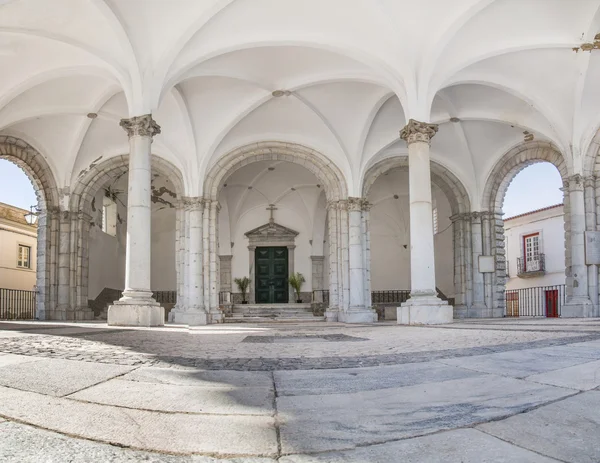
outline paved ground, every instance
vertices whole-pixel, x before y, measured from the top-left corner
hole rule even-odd
[[[0,323],[0,462],[245,462],[317,463],[332,462],[600,462],[600,320],[549,320],[484,320],[431,328],[401,327],[391,324],[354,326],[319,324],[220,325],[189,330],[178,326],[159,329],[114,329],[101,324]]]

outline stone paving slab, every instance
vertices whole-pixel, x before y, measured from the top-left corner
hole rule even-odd
[[[492,375],[484,375],[476,377],[390,389],[347,394],[314,395],[285,397],[278,397],[277,404],[281,426],[280,432],[283,452],[288,454],[349,449],[359,445],[374,444],[396,439],[422,435],[445,429],[467,426],[518,413],[536,406],[573,394],[571,390]]]
[[[412,463],[426,462],[431,463],[512,463],[516,462],[539,463],[549,463],[557,461],[512,445],[473,429],[461,429],[463,430],[450,431],[428,436],[360,448],[352,451],[329,453],[307,456],[285,456],[280,459],[278,463],[348,463],[352,462],[371,463],[389,463],[393,462]]]
[[[0,460],[4,463],[135,463],[142,461],[149,463],[275,463],[275,459],[247,457],[228,459],[218,459],[200,455],[185,456],[169,455],[133,450],[85,440],[72,438],[55,433],[16,423],[5,423],[0,425]]]
[[[123,374],[131,370],[131,367],[102,364],[56,359],[41,359],[34,362],[26,362],[8,366],[0,367],[0,385],[38,393],[59,396],[67,395],[84,388]]]
[[[33,357],[29,356],[25,356],[13,354],[4,354],[0,356],[0,368],[11,365],[16,365],[22,363],[38,361],[40,359]]]
[[[209,387],[223,386],[224,387],[261,387],[272,388],[273,384],[272,373],[266,372],[215,371],[211,370],[159,368],[149,367],[141,367],[123,376],[122,379],[133,381],[138,381],[161,384],[168,384],[188,386]]]
[[[336,394],[401,387],[424,383],[472,377],[482,375],[481,373],[434,363],[432,362],[376,367],[323,370],[301,371],[275,371],[274,375],[279,396],[286,396]]]
[[[593,361],[591,362],[549,372],[533,375],[525,378],[526,380],[546,384],[578,390],[590,390],[600,386],[600,361]]]
[[[554,355],[549,355],[528,351],[512,351],[493,354],[441,360],[438,362],[448,365],[460,367],[482,372],[519,378],[523,378],[535,373],[540,373],[564,368],[583,363],[589,362],[590,358],[574,357],[561,357]]]
[[[524,414],[517,415],[501,421],[482,424],[478,428],[501,439],[525,448],[539,452],[562,461],[578,463],[596,463],[600,461],[600,401],[600,392],[589,391],[540,408]]]
[[[69,396],[70,399],[138,409],[173,412],[247,415],[273,415],[273,408],[274,392],[271,387],[256,388],[216,387],[161,384],[129,381],[115,379],[87,389]]]
[[[273,418],[264,416],[198,415],[141,411],[79,402],[69,399],[46,396],[30,392],[20,391],[0,386],[0,416],[78,437],[151,451],[184,454],[198,453],[229,456],[238,455],[248,455],[274,457],[277,455],[277,441]]]
[[[591,342],[589,343],[579,343],[560,346],[552,346],[529,350],[530,353],[537,353],[545,355],[564,357],[575,357],[593,359],[600,359],[600,344]]]

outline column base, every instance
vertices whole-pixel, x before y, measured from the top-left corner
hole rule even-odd
[[[94,311],[87,307],[82,307],[75,310],[74,315],[74,319],[77,321],[81,321],[94,320]]]
[[[350,324],[361,323],[373,323],[377,322],[377,314],[374,310],[365,308],[363,309],[354,309],[346,311],[342,310],[338,312],[338,321],[344,323]]]
[[[326,322],[338,322],[338,309],[336,308],[327,308],[324,314]]]
[[[566,302],[563,306],[561,310],[561,318],[589,318],[594,317],[595,311],[594,306],[589,298],[583,297],[573,297]]]
[[[409,300],[401,305],[397,310],[397,323],[407,325],[424,325],[447,324],[453,322],[453,307],[449,305],[444,301],[434,296],[412,296]]]
[[[108,325],[113,326],[139,326],[143,327],[164,326],[165,313],[164,308],[156,303],[153,305],[145,305],[129,304],[118,301],[109,307],[107,319]]]
[[[191,326],[198,326],[205,325],[209,324],[209,318],[208,314],[203,311],[178,311],[174,313],[171,311],[172,316],[170,321],[177,324],[185,324]]]

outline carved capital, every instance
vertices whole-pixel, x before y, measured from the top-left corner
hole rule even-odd
[[[330,210],[336,210],[338,206],[338,201],[328,201],[327,204],[327,209]]]
[[[362,211],[363,203],[363,198],[355,197],[349,197],[347,201],[348,209],[351,212],[358,212]]]
[[[343,211],[347,211],[348,209],[348,201],[346,200],[339,200],[337,204],[338,210]]]
[[[584,183],[584,187],[589,188],[595,188],[596,184],[597,177],[593,175],[591,176],[586,177],[583,179]]]
[[[161,134],[161,128],[153,119],[151,114],[150,115],[136,116],[129,119],[123,119],[120,121],[120,125],[127,133],[129,137],[137,136],[148,137],[152,137],[157,134]]]
[[[204,206],[205,201],[203,197],[183,197],[182,200],[183,206],[187,211],[198,210],[202,210]]]
[[[410,119],[407,125],[400,131],[400,138],[406,141],[408,146],[409,145],[416,142],[424,142],[430,144],[431,140],[438,130],[438,125],[416,121],[415,119]]]
[[[579,174],[577,174],[567,178],[563,183],[564,184],[564,188],[568,190],[569,191],[579,191],[583,190],[583,186],[584,182],[583,177]]]

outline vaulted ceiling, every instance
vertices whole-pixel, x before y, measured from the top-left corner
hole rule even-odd
[[[406,147],[397,134],[409,118],[441,124],[432,144],[432,158],[452,171],[466,185],[474,205],[494,164],[505,152],[526,139],[551,141],[565,156],[576,173],[600,125],[600,39],[593,45],[600,30],[600,0],[350,0],[20,0],[0,0],[0,133],[20,136],[46,156],[60,186],[69,186],[91,162],[128,152],[127,137],[118,124],[120,118],[151,113],[163,129],[152,150],[182,169],[189,195],[200,194],[205,171],[221,156],[242,145],[263,140],[290,141],[316,149],[335,162],[347,178],[350,194],[358,195],[363,174],[374,163],[386,157],[406,154]]]

